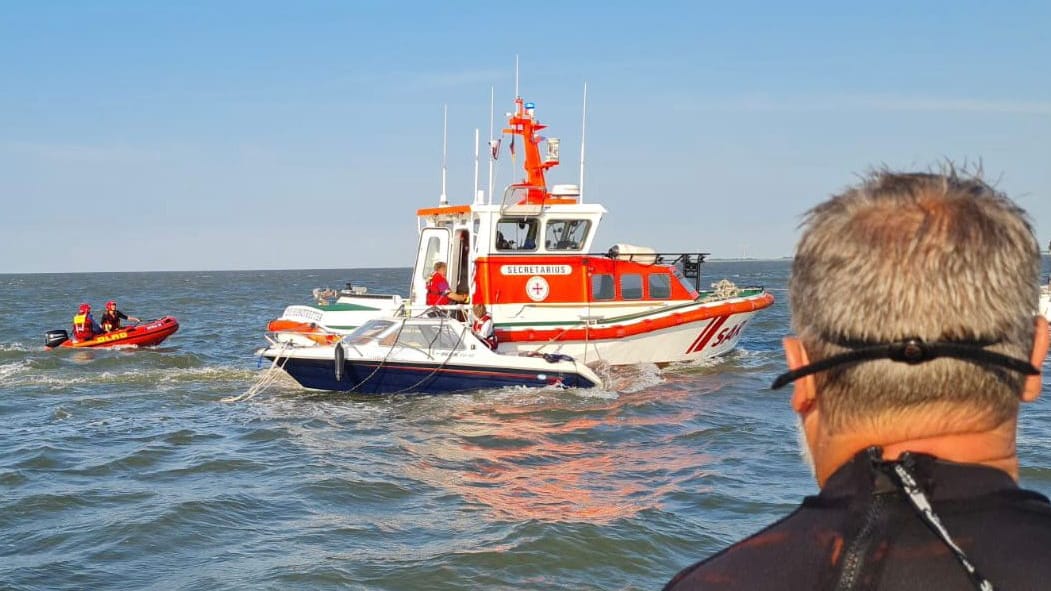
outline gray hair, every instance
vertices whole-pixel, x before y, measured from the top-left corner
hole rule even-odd
[[[916,336],[924,340],[997,341],[989,349],[1028,361],[1032,350],[1039,285],[1040,251],[1025,211],[976,176],[961,176],[951,168],[943,173],[894,173],[884,169],[871,173],[859,184],[808,211],[802,226],[804,231],[796,251],[789,286],[793,329],[804,345],[812,362],[846,350],[834,343],[846,341],[893,342]],[[819,405],[831,429],[838,430],[875,415],[895,412],[934,402],[963,403],[1000,421],[1016,413],[1024,379],[1017,373],[953,359],[935,359],[915,366],[882,359],[815,373]]]

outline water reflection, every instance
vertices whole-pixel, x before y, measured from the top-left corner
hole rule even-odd
[[[694,478],[710,460],[706,454],[675,437],[679,430],[667,428],[687,423],[697,412],[669,406],[669,413],[639,413],[638,408],[656,400],[667,401],[692,395],[680,389],[656,387],[636,395],[621,396],[613,400],[588,400],[583,409],[567,403],[566,395],[522,405],[520,401],[508,400],[466,409],[442,422],[448,430],[445,436],[432,437],[423,442],[409,440],[402,442],[418,460],[406,471],[408,476],[458,495],[469,503],[486,506],[491,520],[520,520],[605,522],[630,517],[643,510],[660,508],[662,499],[680,489],[677,483]]]

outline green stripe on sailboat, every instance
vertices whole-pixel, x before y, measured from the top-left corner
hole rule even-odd
[[[337,312],[346,311],[379,311],[380,308],[358,305],[359,304],[336,303],[319,306],[320,310]]]

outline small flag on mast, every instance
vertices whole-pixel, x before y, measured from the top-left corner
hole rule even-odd
[[[502,138],[495,139],[491,139],[489,142],[491,157],[494,160],[498,160],[499,156]]]

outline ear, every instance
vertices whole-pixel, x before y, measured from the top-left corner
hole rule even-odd
[[[791,401],[792,408],[797,413],[803,415],[811,410],[816,400],[816,391],[813,376],[806,376],[794,382],[794,389]],[[787,363],[790,370],[794,370],[809,364],[809,358],[803,345],[797,337],[786,337],[782,340]]]
[[[1043,315],[1037,315],[1033,349],[1030,360],[1031,364],[1036,368],[1040,369],[1048,353],[1050,336],[1048,320]],[[1042,387],[1042,375],[1026,376],[1022,397],[1023,402],[1032,402],[1038,398]]]

